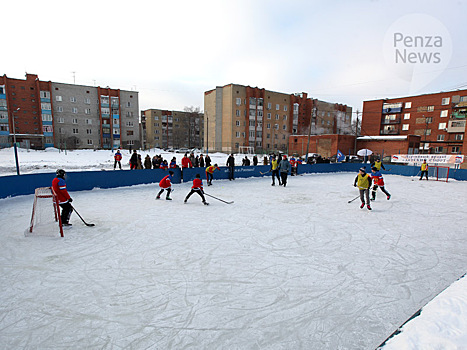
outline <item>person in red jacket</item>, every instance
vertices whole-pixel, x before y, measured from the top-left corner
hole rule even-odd
[[[118,149],[114,156],[114,171],[116,168],[117,164],[119,165],[119,169],[122,170],[121,162],[122,158],[122,154],[121,154],[119,149]]]
[[[185,154],[181,161],[182,167],[183,168],[189,168],[193,167],[191,160],[188,157],[186,152]]]
[[[187,203],[187,201],[193,193],[197,193],[201,198],[204,205],[208,205],[209,203],[206,202],[204,195],[203,186],[202,181],[200,177],[200,174],[196,174],[196,176],[194,180],[193,181],[193,185],[190,192],[186,197],[184,201],[184,203]]]
[[[167,190],[166,200],[172,200],[170,197],[170,193],[172,192],[171,185],[171,180],[174,173],[173,171],[169,171],[169,175],[165,176],[159,183],[159,186],[161,189],[156,198],[156,199],[160,199],[161,194],[165,191],[163,190]]]
[[[213,164],[215,165],[211,165],[206,168],[206,177],[208,185],[209,186],[213,185],[212,184],[213,177],[213,173],[216,169],[219,170],[220,170],[217,164]]]
[[[61,218],[62,226],[72,226],[69,222],[73,208],[71,204],[72,199],[67,191],[65,179],[66,172],[62,169],[58,169],[56,172],[56,178],[53,179],[52,184],[52,188],[53,192],[57,198],[59,204],[62,209]]]

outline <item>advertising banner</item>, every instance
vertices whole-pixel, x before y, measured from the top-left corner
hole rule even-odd
[[[396,163],[423,163],[424,160],[426,160],[428,164],[458,164],[463,163],[464,159],[464,155],[458,155],[436,154],[409,154],[411,155],[403,154],[397,154],[391,156],[391,162]]]

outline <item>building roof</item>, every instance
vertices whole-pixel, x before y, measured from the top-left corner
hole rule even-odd
[[[406,135],[402,136],[362,136],[357,138],[357,140],[362,141],[367,141],[376,140],[381,141],[385,140],[387,141],[392,140],[390,141],[401,140],[407,140],[408,136],[409,135]]]

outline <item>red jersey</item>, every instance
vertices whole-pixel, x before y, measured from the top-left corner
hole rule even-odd
[[[166,175],[159,183],[159,186],[164,189],[171,187],[171,177],[170,175]]]
[[[213,173],[216,169],[219,170],[220,170],[219,168],[212,165],[206,168],[206,170],[207,173],[213,174]]]
[[[182,164],[182,168],[186,168],[190,167],[190,168],[192,167],[192,163],[190,159],[187,157],[183,157],[181,162]]]
[[[114,158],[116,161],[120,161],[122,160],[122,156],[121,153],[117,152],[114,156]]]
[[[202,180],[200,178],[196,178],[193,180],[193,184],[192,189],[201,189],[202,191],[203,187]]]
[[[60,204],[66,203],[70,198],[70,196],[67,191],[66,187],[66,183],[64,179],[57,177],[53,179],[52,183],[52,187],[53,191],[56,195],[59,203]]]

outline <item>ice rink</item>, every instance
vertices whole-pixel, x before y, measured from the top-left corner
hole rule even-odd
[[[272,187],[269,177],[214,182],[205,192],[236,203],[230,205],[208,198],[210,206],[203,206],[196,193],[183,205],[191,184],[174,185],[173,201],[155,200],[157,184],[114,189],[71,192],[75,206],[86,220],[97,225],[92,228],[84,226],[76,215],[72,215],[73,228],[65,230],[65,238],[25,237],[24,232],[29,225],[33,195],[0,200],[0,300],[0,343],[4,349],[62,349],[66,348],[113,349],[374,349],[416,311],[465,273],[467,263],[465,225],[467,184],[460,182],[413,181],[408,177],[385,175],[386,186],[392,197],[389,202],[380,191],[371,211],[359,208],[359,200],[347,203],[359,194],[353,186],[354,173],[318,174],[290,177],[288,187]]]

